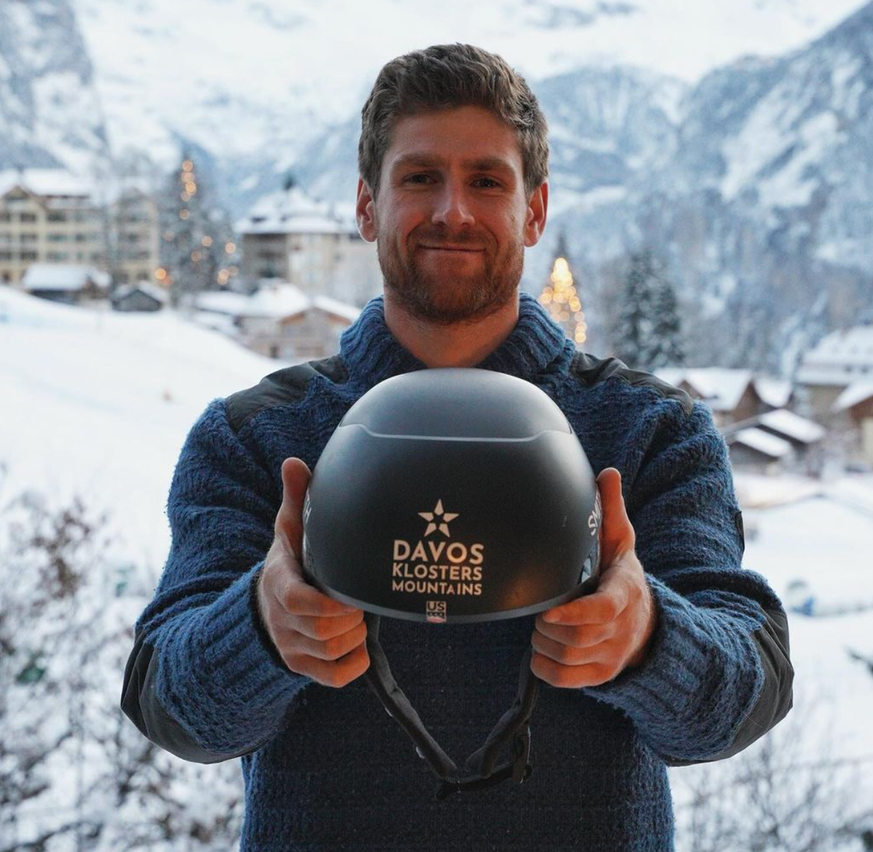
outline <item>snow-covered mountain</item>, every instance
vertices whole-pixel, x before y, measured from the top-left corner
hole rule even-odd
[[[6,166],[22,154],[32,154],[42,165],[52,158],[81,169],[84,152],[104,151],[109,140],[115,166],[128,167],[142,152],[167,169],[185,141],[219,160],[237,214],[276,180],[320,134],[355,117],[379,67],[390,58],[428,43],[469,41],[500,52],[534,82],[586,66],[602,70],[629,65],[692,82],[711,69],[749,53],[772,57],[816,38],[860,5],[860,0],[717,0],[700,5],[673,0],[565,0],[486,0],[472,16],[466,0],[426,0],[400,5],[392,0],[332,0],[317,4],[300,0],[190,0],[183,5],[173,0],[43,0],[0,4],[0,154]]]
[[[583,66],[634,65],[693,82],[710,69],[748,53],[771,56],[802,46],[860,6],[860,0],[711,0],[703,5],[670,0],[482,0],[472,16],[468,0],[422,0],[401,4],[393,0],[328,0],[318,3],[296,0],[196,0],[71,0],[79,13],[80,25],[98,73],[98,89],[106,108],[112,146],[118,154],[131,145],[163,154],[180,135],[229,157],[256,156],[288,165],[311,138],[328,125],[341,122],[358,110],[380,66],[392,57],[427,44],[468,41],[499,52],[531,79],[541,79]]]
[[[101,105],[95,89],[93,66],[79,30],[74,10],[68,0],[35,3],[0,2],[0,162],[5,167],[66,167],[89,176],[97,176],[108,163],[107,140]]]
[[[653,168],[631,193],[633,229],[629,237],[654,245],[667,259],[688,300],[698,299],[698,354],[724,363],[763,362],[787,372],[796,361],[797,353],[822,331],[873,318],[873,138],[873,4],[868,4],[839,26],[805,48],[772,60],[747,59],[710,73],[688,93],[679,127],[676,154],[664,168]]]

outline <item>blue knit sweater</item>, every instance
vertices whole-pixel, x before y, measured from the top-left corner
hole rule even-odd
[[[595,470],[618,467],[637,546],[658,610],[658,626],[646,664],[594,689],[568,690],[542,685],[532,721],[532,777],[521,786],[507,784],[437,802],[430,770],[361,679],[340,690],[328,689],[286,669],[259,620],[252,588],[270,543],[282,494],[281,461],[296,455],[312,467],[345,412],[370,387],[392,375],[425,367],[399,345],[385,325],[381,298],[372,301],[342,337],[339,356],[313,369],[290,368],[271,375],[256,387],[210,403],[186,438],[167,501],[173,545],[154,598],[137,622],[137,643],[127,668],[123,706],[144,733],[176,754],[206,762],[241,756],[247,802],[241,848],[250,852],[337,850],[584,850],[588,852],[667,852],[673,848],[673,820],[666,765],[715,759],[737,751],[781,718],[790,706],[790,671],[781,605],[762,577],[741,568],[742,532],[725,446],[706,406],[646,374],[632,372],[619,362],[580,355],[532,298],[521,295],[519,323],[509,338],[479,366],[530,380],[548,394],[568,416]],[[533,618],[483,624],[433,626],[383,618],[381,638],[395,675],[431,732],[448,753],[460,759],[476,749],[515,696],[520,658],[530,641]]]

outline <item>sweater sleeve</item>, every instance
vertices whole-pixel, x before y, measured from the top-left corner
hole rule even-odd
[[[211,402],[188,434],[175,469],[167,505],[172,537],[171,550],[153,599],[136,622],[135,646],[126,665],[121,708],[151,741],[180,757],[206,764],[252,752],[275,735],[290,704],[309,679],[293,673],[285,666],[261,622],[257,609],[256,582],[266,554],[272,542],[275,518],[281,499],[273,479],[262,463],[247,448],[228,422],[224,400]]]
[[[742,568],[743,534],[725,443],[713,423],[709,409],[698,401],[687,418],[676,403],[665,402],[671,411],[646,435],[636,435],[644,449],[635,472],[625,483],[628,513],[637,535],[637,554],[645,570],[659,620],[644,664],[624,671],[612,681],[585,691],[627,713],[651,748],[672,766],[721,759],[737,753],[777,724],[791,708],[793,672],[789,657],[787,622],[781,603],[762,576]]]

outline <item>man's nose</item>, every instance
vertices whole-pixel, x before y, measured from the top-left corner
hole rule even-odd
[[[473,224],[475,219],[463,186],[446,182],[441,192],[437,194],[432,220],[434,224],[443,224],[451,228],[455,228]]]

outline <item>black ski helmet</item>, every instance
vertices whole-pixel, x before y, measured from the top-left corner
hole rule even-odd
[[[378,639],[380,615],[434,623],[488,621],[538,613],[595,589],[599,573],[600,497],[590,464],[566,416],[544,392],[525,380],[483,369],[427,369],[393,377],[375,386],[351,407],[329,440],[313,472],[304,504],[303,564],[308,580],[331,597],[365,610],[371,665],[366,679],[444,783],[440,793],[484,787],[510,776],[521,782],[528,771],[529,719],[536,696],[536,679],[529,670],[530,650],[523,659],[518,698],[479,751],[469,757],[463,774],[432,739],[393,678]],[[496,767],[500,749],[512,739],[513,759]]]

